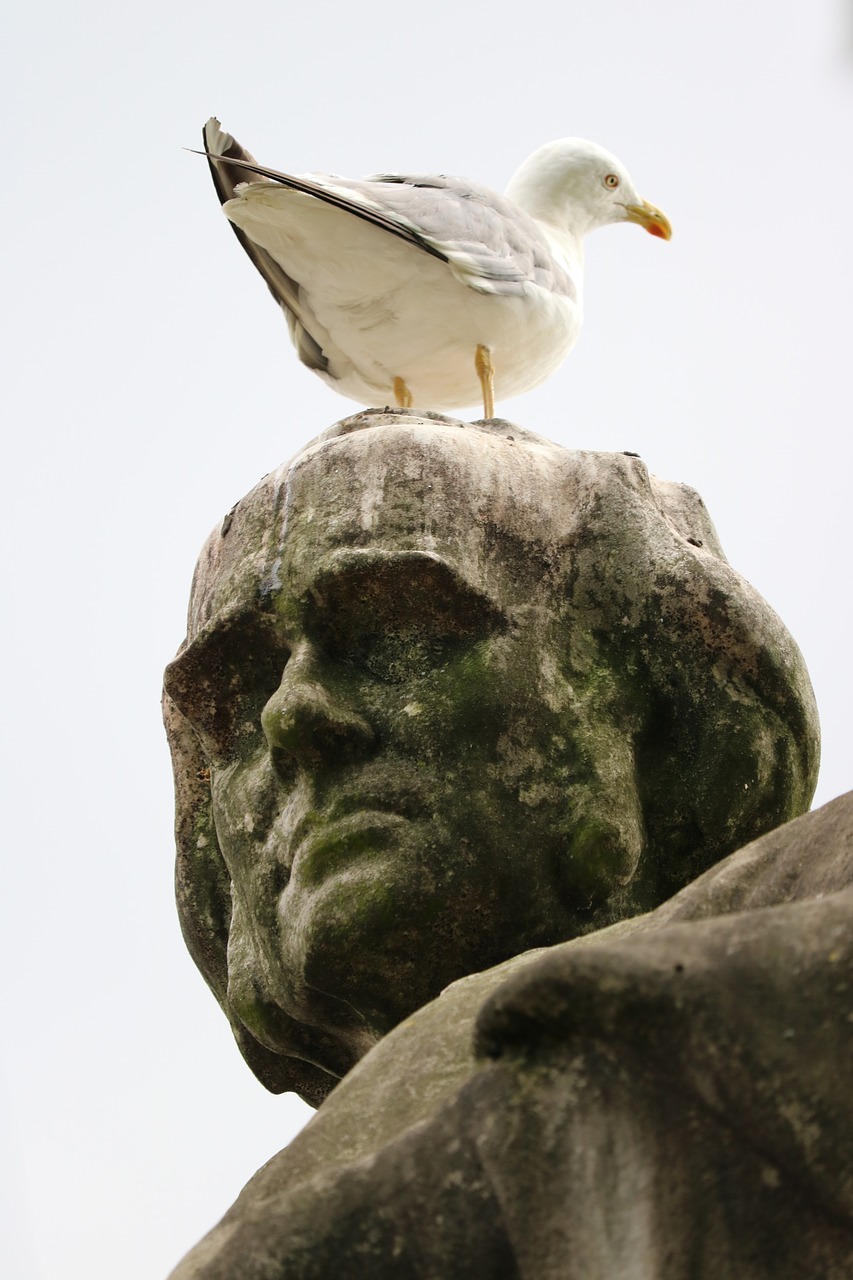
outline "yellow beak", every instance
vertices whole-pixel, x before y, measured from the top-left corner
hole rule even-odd
[[[625,205],[626,213],[626,220],[640,225],[653,235],[666,240],[670,239],[672,235],[672,230],[669,220],[660,210],[643,199],[639,205]]]

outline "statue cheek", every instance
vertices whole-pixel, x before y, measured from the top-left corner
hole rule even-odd
[[[256,845],[267,837],[287,804],[292,788],[284,783],[259,735],[254,750],[244,759],[232,763],[225,767],[213,766],[211,770],[211,788],[214,818],[218,837],[227,861],[229,849],[238,849],[245,845]]]
[[[452,756],[469,759],[473,751],[480,760],[495,758],[500,737],[515,718],[517,707],[525,700],[519,690],[515,671],[507,664],[496,643],[490,639],[475,645],[465,653],[443,665],[418,682],[411,682],[399,702],[395,718],[401,742],[411,742],[422,752],[445,759]]]

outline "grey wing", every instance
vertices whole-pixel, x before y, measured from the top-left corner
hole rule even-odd
[[[542,228],[527,213],[512,202],[485,187],[458,177],[423,175],[380,174],[359,183],[335,179],[337,184],[358,194],[366,202],[376,202],[403,224],[415,228],[423,243],[439,247],[455,276],[481,293],[522,294],[532,283],[576,300],[578,291],[565,268],[556,260]]]
[[[228,223],[249,257],[265,280],[272,295],[284,312],[292,340],[301,361],[309,368],[324,372],[328,370],[328,359],[307,327],[299,297],[299,286],[266,251],[255,244],[234,223]],[[222,204],[233,198],[236,186],[247,181],[247,167],[250,172],[257,169],[255,160],[232,136],[221,129],[218,120],[211,118],[203,128],[203,142],[216,192]]]
[[[205,150],[220,200],[224,198],[217,177],[218,171],[224,170],[229,175],[223,185],[233,195],[238,184],[253,180],[247,176],[254,173],[256,181],[274,182],[321,200],[409,242],[415,247],[446,261],[446,257],[438,247],[427,242],[414,224],[409,224],[379,203],[365,198],[359,189],[370,184],[352,182],[329,175],[297,176],[262,166],[228,134],[223,132],[214,117],[204,127]]]
[[[533,219],[509,201],[486,188],[457,177],[385,174],[359,181],[324,175],[298,177],[260,166],[228,134],[222,134],[216,121],[210,121],[205,129],[205,150],[222,200],[217,171],[226,170],[230,192],[251,173],[258,179],[276,182],[315,197],[371,223],[443,261],[460,281],[481,293],[524,294],[532,284],[576,300],[574,281],[554,258],[544,234]],[[282,300],[261,260],[261,252],[238,231],[239,238],[277,297]],[[299,287],[286,276],[293,294]],[[282,304],[295,311],[292,302]],[[217,155],[233,163],[224,164]]]

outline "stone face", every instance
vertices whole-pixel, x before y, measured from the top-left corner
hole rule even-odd
[[[799,1280],[804,1276],[843,1280],[853,1273],[853,1004],[853,792],[738,851],[653,912],[463,979],[392,1032],[341,1082],[305,1130],[254,1177],[222,1222],[178,1267],[173,1280],[308,1280],[312,1277],[513,1277],[562,1280]]]
[[[455,980],[531,950],[587,935],[656,906],[732,850],[806,809],[813,791],[819,749],[811,685],[796,647],[772,609],[727,565],[702,502],[690,489],[653,479],[635,457],[567,451],[504,423],[475,426],[413,414],[365,413],[338,425],[257,486],[210,537],[196,568],[185,646],[167,672],[164,705],[176,775],[179,909],[188,946],[227,1015],[246,1060],[266,1086],[317,1102],[396,1026]]]

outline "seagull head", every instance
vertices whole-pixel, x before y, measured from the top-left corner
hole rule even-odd
[[[621,221],[633,222],[643,227],[651,234],[668,240],[672,233],[669,221],[660,210],[639,196],[626,169],[616,157],[596,144],[580,138],[563,138],[545,144],[524,161],[511,180],[505,194],[529,214],[550,226],[580,237],[597,227]]]

